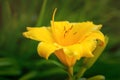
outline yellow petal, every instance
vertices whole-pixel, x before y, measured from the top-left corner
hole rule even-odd
[[[86,43],[78,44],[76,44],[69,46],[63,48],[65,54],[69,56],[73,56],[78,60],[82,57],[93,57],[92,51],[90,51],[90,48],[94,46],[93,43],[87,42]],[[88,43],[91,45],[86,45]]]
[[[86,57],[90,57],[91,54],[91,58],[93,56],[92,53],[95,49],[96,47],[97,45],[98,47],[97,42],[96,40],[100,40],[101,42],[100,46],[101,44],[101,46],[104,45],[105,41],[105,38],[103,34],[99,31],[95,31],[93,32],[87,36],[86,37],[83,41],[80,42],[80,43],[82,46],[83,51],[83,55],[81,56]]]
[[[82,49],[83,50],[82,57],[94,57],[94,55],[92,53],[96,47],[97,43],[95,40],[89,40],[85,42],[83,42],[81,43]]]
[[[69,42],[71,39],[71,42],[75,42],[71,44],[73,44],[79,41],[80,40],[82,40],[85,36],[86,38],[86,35],[91,33],[91,32],[99,30],[102,26],[103,25],[96,25],[91,22],[83,22],[79,23],[71,23],[72,26],[73,24],[73,29],[72,27],[71,31],[68,36],[70,37],[68,37],[69,39],[68,38]],[[72,39],[71,37],[72,35]]]
[[[69,26],[69,22],[67,21],[55,22],[51,21],[51,25],[54,25],[52,27],[52,31],[55,39],[58,44],[63,45],[64,41],[64,27],[67,26],[68,27]]]
[[[59,50],[55,51],[55,54],[59,59],[62,63],[68,66],[72,66],[77,62],[75,61],[81,59],[81,57],[93,57],[94,55],[92,53],[93,49],[92,51],[93,47],[95,50],[96,45],[96,41],[90,40],[92,41],[88,41],[81,44],[76,44],[69,46],[65,47],[64,46],[62,50]]]
[[[85,42],[91,40],[100,40],[101,42],[100,46],[101,45],[104,45],[105,41],[105,37],[103,33],[98,30],[99,31],[94,31],[86,36],[81,42],[80,40],[80,43]]]
[[[57,46],[56,46],[53,44],[42,42],[40,42],[37,49],[38,53],[40,56],[45,58],[48,59],[48,58],[52,53],[58,49]]]
[[[27,28],[28,31],[23,33],[24,36],[31,39],[39,41],[49,42],[53,42],[53,38],[50,30],[49,27],[38,27],[34,28],[28,27]]]
[[[87,22],[75,23],[70,23],[67,21],[64,21],[60,22],[53,22],[55,23],[51,22],[51,24],[55,24],[52,26],[52,30],[56,41],[61,45],[66,46],[71,45],[77,42],[84,37],[85,37],[85,35],[93,31],[99,30],[101,27],[101,25],[95,25],[91,22]]]
[[[74,56],[70,56],[64,53],[63,49],[58,49],[60,50],[55,51],[55,54],[61,62],[65,65],[69,67],[72,67],[76,62],[76,57]]]

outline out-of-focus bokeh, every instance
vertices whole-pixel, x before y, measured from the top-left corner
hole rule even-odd
[[[85,73],[84,77],[88,78],[89,77],[100,74],[104,75],[106,78],[106,80],[120,80],[120,0],[0,0],[0,80],[53,80],[65,80],[67,76],[66,72],[62,69],[63,65],[57,59],[53,54],[48,61],[40,57],[37,53],[37,46],[38,42],[34,41],[24,38],[22,34],[26,29],[27,26],[49,26],[52,15],[54,9],[57,8],[57,12],[55,16],[55,20],[58,21],[62,21],[66,20],[72,22],[92,21],[96,24],[103,24],[102,31],[103,33],[109,37],[109,42],[107,46],[107,47],[103,53],[99,58],[92,68],[91,68]],[[77,64],[74,68],[74,69],[76,73],[79,67]],[[45,12],[42,15],[41,12]],[[41,19],[43,20],[39,20],[39,18]]]

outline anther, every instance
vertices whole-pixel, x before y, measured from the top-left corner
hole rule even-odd
[[[77,32],[74,32],[73,35],[77,34]]]
[[[70,31],[73,27],[73,26],[72,24],[71,27],[69,29]]]
[[[66,31],[66,27],[64,25],[64,31]]]

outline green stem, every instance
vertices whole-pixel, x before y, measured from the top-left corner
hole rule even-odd
[[[73,67],[68,67],[68,71],[69,79],[67,80],[73,80]]]
[[[85,72],[87,69],[86,67],[81,67],[79,70],[77,75],[75,76],[76,80],[77,80],[82,77]]]
[[[42,6],[41,10],[40,11],[40,12],[36,26],[41,26],[43,21],[44,14],[47,2],[47,0],[44,0]]]

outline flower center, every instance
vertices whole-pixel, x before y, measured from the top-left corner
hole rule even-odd
[[[72,45],[72,44],[76,43],[79,39],[80,38],[78,33],[80,33],[78,31],[80,30],[76,29],[77,28],[73,25],[75,24],[70,24],[72,25],[67,26],[69,25],[64,26],[63,29],[63,33],[61,33],[61,36],[63,37],[59,38],[59,43],[64,46]]]
[[[73,24],[70,28],[66,29],[65,25],[64,28],[64,39],[68,33],[73,29]]]

